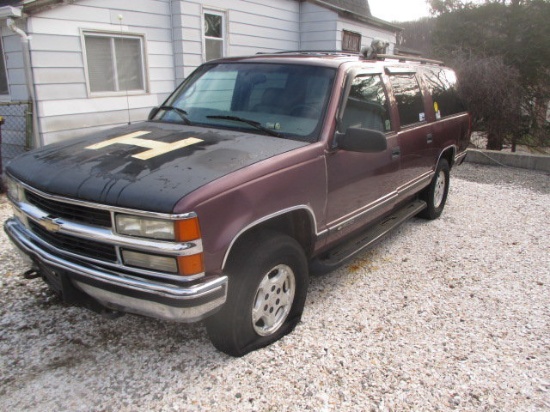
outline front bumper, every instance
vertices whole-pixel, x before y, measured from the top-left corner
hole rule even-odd
[[[32,235],[17,219],[13,218],[6,221],[4,229],[11,240],[21,251],[31,259],[38,268],[43,268],[66,279],[75,287],[110,309],[139,314],[156,318],[176,321],[191,322],[203,319],[217,310],[225,303],[227,292],[227,276],[208,276],[183,284],[161,282],[117,272],[89,263],[60,257],[33,240]]]

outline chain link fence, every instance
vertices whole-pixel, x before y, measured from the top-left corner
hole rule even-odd
[[[16,102],[0,102],[0,115],[3,119],[3,124],[0,125],[0,192],[2,192],[2,183],[3,171],[7,163],[16,156],[28,150],[32,147],[32,106],[30,102],[26,101],[18,101]]]

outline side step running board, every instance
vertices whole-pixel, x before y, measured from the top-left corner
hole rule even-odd
[[[416,200],[398,210],[393,214],[387,217],[379,223],[371,227],[357,236],[324,254],[322,258],[312,262],[312,272],[325,272],[335,269],[345,261],[372,245],[379,240],[385,235],[427,207],[426,201]]]

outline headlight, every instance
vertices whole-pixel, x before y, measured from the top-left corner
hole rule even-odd
[[[7,188],[7,192],[8,198],[14,202],[15,203],[17,203],[21,201],[23,197],[23,190],[22,186],[17,183],[16,182],[16,181],[8,177],[6,180]]]
[[[200,231],[197,217],[179,220],[170,220],[129,215],[116,214],[116,232],[124,235],[163,240],[180,241],[188,241],[195,240],[200,238]]]
[[[198,219],[193,213],[185,218],[174,220],[123,214],[117,214],[115,218],[117,234],[145,238],[181,242],[185,242],[201,239],[201,234]],[[191,255],[165,256],[151,254],[141,251],[125,249],[121,251],[124,265],[161,272],[178,274],[185,276],[194,276],[204,272],[203,252]]]
[[[116,229],[119,234],[131,236],[167,240],[175,240],[174,221],[150,218],[127,215],[116,215]]]

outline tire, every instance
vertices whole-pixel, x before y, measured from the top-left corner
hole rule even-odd
[[[251,351],[267,346],[292,331],[301,318],[306,298],[308,282],[308,269],[307,262],[303,249],[293,238],[276,232],[268,231],[251,236],[238,244],[232,254],[226,271],[229,278],[227,301],[220,311],[205,320],[209,338],[217,349],[231,356],[240,357]]]
[[[438,218],[441,214],[444,208],[448,194],[450,178],[450,169],[448,161],[445,159],[441,159],[437,166],[435,174],[429,186],[420,194],[420,198],[427,202],[427,208],[418,214],[419,217],[431,220]]]

